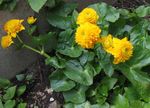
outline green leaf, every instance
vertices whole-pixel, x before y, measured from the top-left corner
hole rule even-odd
[[[27,104],[28,103],[19,103],[17,107],[18,108],[26,108]]]
[[[33,33],[34,33],[37,28],[37,26],[35,25],[33,25],[29,28],[27,28],[27,31],[30,37]]]
[[[4,108],[3,104],[2,103],[1,98],[0,100],[0,108]]]
[[[59,16],[67,17],[69,13],[70,14],[77,6],[77,4],[75,3],[62,3],[56,7],[55,8],[55,9],[51,11],[51,13]]]
[[[3,0],[0,0],[0,6],[3,2]]]
[[[63,70],[57,70],[51,74],[49,78],[50,79],[51,87],[54,91],[59,92],[63,91],[67,91],[73,88],[74,86],[75,88],[75,83],[67,78],[62,71]]]
[[[140,96],[136,89],[133,87],[127,87],[129,88],[125,88],[125,97],[126,97],[131,101],[140,99]]]
[[[4,103],[4,108],[14,108],[16,103],[15,100],[9,100],[7,101],[6,101],[5,105]]]
[[[139,46],[136,46],[134,49],[134,53],[132,58],[127,62],[123,64],[120,64],[118,67],[120,71],[121,69],[121,71],[129,80],[137,90],[144,100],[148,100],[150,96],[149,90],[150,88],[150,77],[145,73],[141,71],[141,68],[150,64],[150,50],[143,48]]]
[[[145,103],[144,108],[150,108],[150,103]]]
[[[9,85],[10,85],[10,81],[6,79],[2,78],[0,78],[0,88],[4,88]]]
[[[64,70],[64,74],[70,79],[84,85],[91,85],[93,82],[93,78],[94,68],[90,65],[88,64],[83,68],[79,62],[75,60],[71,60],[67,62],[66,65],[65,69]]]
[[[86,51],[84,51],[84,52],[79,59],[80,59],[80,63],[83,65],[87,63],[89,61],[93,61],[95,55],[94,52]]]
[[[77,45],[76,46],[68,47],[70,46],[65,46],[64,49],[58,49],[57,51],[62,54],[73,58],[79,57],[82,53],[82,48]]]
[[[16,86],[15,86],[8,88],[6,92],[6,94],[4,94],[3,98],[4,100],[8,100],[12,99],[15,95],[16,91]]]
[[[10,11],[13,11],[17,5],[17,1],[16,0],[12,0],[9,5],[8,7]]]
[[[120,95],[119,94],[115,102],[115,108],[131,108],[129,106],[129,102],[124,96]]]
[[[63,107],[64,108],[74,108],[74,104],[72,103],[66,103],[68,104],[64,104]]]
[[[114,85],[116,84],[117,80],[118,79],[114,78],[105,77],[99,85],[97,86],[96,91],[95,98],[96,96],[96,101],[100,104],[104,104],[107,98],[108,94],[108,93],[112,88],[113,90]]]
[[[73,89],[69,91],[63,92],[63,97],[64,95],[65,102],[70,102],[79,104],[77,103],[83,103],[84,102],[86,97],[85,96],[85,92],[87,89],[87,87],[83,86],[81,86],[77,89]]]
[[[25,78],[25,74],[18,74],[20,75],[16,75],[16,79],[19,81],[23,81]]]
[[[110,6],[105,3],[98,3],[96,4],[88,6],[90,7],[96,10],[96,11],[100,17],[100,20],[105,20],[110,22],[114,22],[118,20],[120,16],[120,14],[114,7]]]
[[[56,4],[55,0],[47,0],[46,4],[44,4],[50,8],[53,8]]]
[[[31,7],[34,11],[38,13],[40,10],[44,5],[47,1],[48,0],[28,0],[28,2]]]
[[[141,21],[133,27],[130,33],[130,40],[133,44],[134,45],[139,45],[143,47],[144,48],[149,48],[149,44],[150,40],[149,42],[148,28],[150,24],[150,22],[147,20],[143,20]]]
[[[106,53],[101,47],[99,47],[96,49],[96,53],[99,58],[100,58],[99,62],[105,73],[107,75],[110,77],[112,76],[114,72],[114,68],[112,62],[112,60],[110,54]],[[108,67],[109,67],[109,68],[108,69]]]
[[[76,28],[77,26],[76,22],[77,20],[78,14],[79,14],[75,9],[72,14],[72,24],[73,28]]]
[[[54,57],[50,57],[52,58],[47,58],[45,61],[46,66],[47,65],[50,65],[56,68],[64,68],[65,66],[65,60],[60,58]]]
[[[17,89],[17,95],[20,96],[26,91],[26,85],[22,85],[24,86],[19,86]]]
[[[49,14],[47,18],[49,24],[50,24],[55,27],[62,29],[66,29],[71,28],[71,17],[69,16],[66,17],[53,14]]]
[[[55,34],[56,33],[50,32],[48,34],[40,35],[37,37],[35,36],[31,38],[32,40],[31,41],[33,45],[37,46],[42,45],[40,46],[48,44],[50,40]],[[53,44],[52,42],[51,44]]]
[[[67,56],[72,57],[79,57],[82,53],[82,51],[83,49],[77,45],[73,45],[74,43],[74,39],[73,30],[72,29],[68,29],[64,31],[59,34],[58,42],[57,49],[56,50],[60,53]]]
[[[150,6],[140,6],[136,9],[135,10],[135,11],[137,15],[137,16],[142,17],[144,17],[150,14]]]
[[[130,100],[130,108],[144,108],[144,102],[137,100],[139,101],[135,100],[137,101],[132,100],[131,102]]]
[[[77,105],[75,105],[75,108],[91,108],[91,104],[87,101],[87,102]]]

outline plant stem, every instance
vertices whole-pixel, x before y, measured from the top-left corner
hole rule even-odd
[[[21,44],[23,44],[23,47],[31,50],[47,58],[51,58],[50,57],[47,53],[45,53],[43,49],[40,51],[30,46],[25,44],[18,35],[17,37],[18,39]]]
[[[50,58],[50,56],[46,53],[44,51],[40,51],[25,44],[23,44],[23,47],[31,50],[47,58]]]
[[[17,37],[19,41],[19,42],[23,44],[23,42],[21,38],[17,35]]]

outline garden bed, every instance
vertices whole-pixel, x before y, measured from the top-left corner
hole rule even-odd
[[[45,58],[41,57],[39,57],[37,61],[31,65],[25,70],[20,74],[18,78],[14,78],[11,80],[14,86],[15,85],[26,85],[26,90],[23,95],[19,97],[19,101],[26,102],[27,104],[27,108],[60,108],[65,104],[66,104],[65,108],[93,108],[99,108],[98,105],[95,105],[97,103],[103,103],[107,102],[108,103],[103,106],[100,107],[104,108],[108,108],[108,104],[112,104],[112,101],[117,93],[122,93],[124,92],[123,88],[125,88],[125,91],[128,91],[125,95],[130,98],[137,98],[136,96],[130,97],[130,93],[134,93],[132,88],[127,88],[133,84],[130,83],[135,83],[132,85],[138,85],[138,84],[131,81],[132,82],[129,81],[132,75],[127,78],[124,77],[125,74],[120,72],[121,69],[115,70],[116,73],[114,74],[112,79],[109,79],[112,75],[112,73],[108,73],[107,75],[110,76],[105,79],[104,77],[106,76],[105,72],[104,72],[106,67],[105,67],[103,71],[96,76],[94,77],[92,86],[90,83],[92,83],[90,81],[84,82],[84,81],[81,83],[76,80],[76,78],[73,78],[67,74],[68,75],[70,79],[65,78],[70,81],[69,83],[74,81],[75,79],[75,84],[84,85],[83,90],[85,86],[85,89],[88,85],[90,89],[86,90],[87,94],[89,91],[89,95],[85,98],[89,101],[94,104],[93,106],[88,102],[84,103],[80,106],[81,105],[73,107],[75,106],[74,105],[73,101],[75,100],[80,103],[80,98],[82,102],[82,99],[79,97],[79,100],[73,99],[68,100],[62,96],[68,91],[64,88],[61,92],[55,92],[51,87],[49,79],[55,82],[56,79],[53,77],[57,75],[53,74],[50,76],[55,70],[56,67],[59,67],[59,72],[62,68],[63,64],[62,65],[59,61],[51,62],[52,66],[49,66],[49,62],[46,66],[45,64]],[[112,5],[117,8],[121,8],[130,10],[131,11],[141,5],[148,5],[148,2],[143,0],[116,0]],[[126,99],[121,95],[119,95],[121,100],[122,101],[118,100],[117,101],[119,104],[118,106],[116,105],[117,106],[112,106],[112,108],[119,108],[119,105],[123,108],[128,108],[128,103]],[[117,85],[119,86],[115,86],[112,90],[112,87],[109,87],[110,91],[104,86],[106,82],[107,78],[110,85],[111,86]],[[68,59],[67,57],[68,62],[71,57],[70,56],[67,51],[67,54],[65,56],[61,55],[62,53],[59,55],[57,52],[59,60],[62,56],[65,57],[64,58],[69,55]],[[101,95],[95,96],[94,91],[92,91],[92,89],[100,93],[104,93],[104,96]],[[47,53],[51,56],[55,56],[55,51],[50,52],[52,53]],[[137,108],[141,108],[142,107],[138,107],[139,101],[138,99],[137,104],[136,104],[132,105],[135,107],[137,105]],[[56,91],[61,91],[59,87],[55,87]],[[148,102],[145,98],[145,100],[141,99],[140,101],[149,103]],[[65,29],[63,27],[58,24],[56,27],[56,29],[59,25],[61,29]],[[145,19],[149,20],[149,16],[144,16]],[[103,83],[99,84],[99,82],[103,81],[104,79],[104,85]],[[71,61],[75,63],[77,63],[77,61],[73,60]],[[4,91],[0,91],[1,96],[2,95]],[[65,96],[69,98],[69,97],[70,93]],[[83,62],[84,62],[83,58],[79,59]],[[23,80],[17,80],[21,78],[22,78],[23,75]],[[113,21],[111,23],[115,22],[113,19],[109,21]],[[112,65],[110,65],[102,64],[106,66],[110,66]],[[97,85],[101,87],[100,90],[97,86]],[[119,78],[117,82],[115,78]],[[89,52],[90,52],[94,51],[90,49]],[[143,108],[149,108],[149,106],[145,107]],[[50,22],[54,27],[53,22],[52,23]],[[122,32],[117,32],[118,34]],[[65,81],[61,79],[60,77],[61,81]],[[77,94],[80,96],[82,94]],[[124,107],[123,106],[124,104],[126,106]],[[44,55],[45,57],[48,55]],[[111,83],[111,82],[111,81],[115,83]],[[75,88],[73,89],[77,89],[79,88]],[[68,102],[67,104],[64,102]],[[72,53],[75,55],[77,54]],[[106,69],[108,72],[109,70]],[[126,70],[126,68],[123,69]],[[125,14],[127,13],[122,13]],[[114,27],[116,26],[115,24]],[[71,64],[74,65],[73,63]],[[55,86],[54,84],[53,87]],[[113,90],[115,89],[116,91]],[[122,104],[120,103],[123,102]]]

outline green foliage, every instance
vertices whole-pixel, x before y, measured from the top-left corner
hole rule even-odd
[[[150,95],[149,91],[150,87],[150,80],[148,71],[143,72],[142,68],[150,65],[149,58],[150,48],[149,46],[150,42],[149,33],[150,29],[149,22],[146,17],[149,13],[149,6],[142,6],[134,10],[130,11],[123,9],[117,9],[104,3],[99,3],[88,6],[91,8],[95,9],[99,16],[98,24],[102,30],[102,36],[107,36],[105,35],[111,34],[118,38],[124,38],[126,35],[130,40],[134,47],[133,57],[129,60],[124,63],[120,63],[119,65],[115,65],[112,63],[113,57],[109,54],[104,51],[100,44],[97,44],[94,49],[88,50],[82,48],[76,44],[74,40],[75,30],[77,26],[76,21],[78,13],[73,6],[71,7],[68,5],[62,5],[60,8],[58,7],[53,11],[49,13],[47,19],[50,25],[60,30],[58,37],[57,36],[58,40],[55,51],[56,56],[47,59],[45,64],[50,64],[56,68],[56,70],[49,78],[51,82],[51,86],[55,91],[59,92],[63,92],[64,99],[65,103],[64,108],[110,108],[108,107],[117,108],[146,108],[149,104],[146,103],[150,102]],[[68,11],[64,15],[64,7],[68,7]],[[145,17],[145,19],[142,18]]]
[[[28,46],[27,48],[36,52],[41,55],[46,57],[45,63],[55,68],[55,70],[49,77],[52,89],[58,92],[62,92],[64,99],[64,108],[150,108],[150,76],[148,68],[143,71],[143,68],[150,66],[150,23],[147,16],[150,14],[150,6],[141,6],[136,9],[132,10],[121,9],[117,9],[104,3],[98,3],[90,5],[89,7],[94,9],[100,17],[97,24],[102,30],[101,37],[111,34],[115,37],[121,39],[127,37],[133,45],[133,56],[129,60],[119,64],[113,64],[113,56],[107,53],[102,47],[101,43],[97,43],[93,49],[84,49],[77,45],[75,41],[75,35],[76,29],[79,25],[75,24],[79,13],[75,10],[77,5],[73,3],[68,3],[60,2],[60,0],[27,0],[34,11],[39,12],[42,8],[47,7],[45,10],[46,12],[46,19],[51,29],[47,33],[43,34],[34,35],[34,32],[36,32],[36,25],[30,25],[27,31],[28,34],[31,39],[30,43],[32,47]],[[0,79],[0,87],[4,89],[5,93],[0,102],[0,106],[10,105],[14,106],[16,102],[15,102],[14,98],[16,95],[20,96],[24,93],[26,89],[26,85],[16,86],[9,86],[10,82],[7,80]],[[57,39],[55,47],[53,49],[53,54],[50,56],[48,55],[49,51],[46,47],[52,45],[49,40],[54,38],[51,37],[55,37]],[[21,75],[16,78],[21,81],[28,78]],[[21,102],[18,106],[18,108],[23,108],[27,105]],[[30,79],[33,77],[27,77]],[[22,46],[25,47],[26,44]]]
[[[9,11],[13,11],[17,5],[17,0],[0,0],[0,10],[4,10],[8,9]]]
[[[47,1],[48,0],[28,0],[28,2],[31,7],[35,12],[39,12],[39,11],[44,5]]]
[[[22,96],[23,95],[25,94],[27,88],[27,84],[25,82],[29,81],[27,82],[31,81],[31,78],[28,77],[30,77],[29,75],[21,74],[20,75],[16,75],[16,80],[15,82],[19,81],[18,82],[16,85],[14,82],[11,82],[10,84],[10,80],[0,78],[1,82],[0,91],[0,108],[26,108],[27,104],[28,103],[23,103]]]

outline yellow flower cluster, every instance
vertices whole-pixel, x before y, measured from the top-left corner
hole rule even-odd
[[[104,48],[105,51],[113,55],[114,56],[114,60],[113,62],[114,64],[118,64],[126,61],[130,59],[133,53],[133,46],[131,42],[130,43],[126,37],[122,39],[114,38],[113,39],[112,35],[108,35],[108,36],[102,38],[102,44]]]
[[[22,25],[22,22],[25,20],[16,19],[12,19],[8,21],[7,21],[4,26],[4,30],[7,34],[7,35],[2,37],[1,42],[1,44],[2,48],[6,48],[10,46],[13,42],[12,38],[16,38],[17,34],[18,33],[26,28]]]
[[[100,39],[99,34],[101,33],[101,29],[96,25],[96,23],[99,17],[94,9],[90,8],[86,8],[80,13],[79,14],[79,15],[77,19],[77,24],[79,24],[79,26],[76,31],[75,38],[76,43],[80,45],[81,47],[89,49],[94,47],[94,46],[99,40]]]
[[[20,19],[22,20],[16,19],[12,19],[8,21],[7,21],[4,26],[4,31],[6,31],[8,35],[9,35],[15,38],[17,34],[18,33],[26,28],[22,25],[22,22],[25,20]]]
[[[93,48],[95,44],[99,39],[99,34],[101,31],[98,26],[95,25],[87,22],[88,23],[85,23],[79,26],[76,32],[76,35],[75,40],[81,47],[89,49],[87,48]]]
[[[79,14],[79,15],[77,19],[77,24],[81,25],[82,24],[86,23],[87,22],[94,24],[96,24],[99,17],[94,9],[90,8],[86,8],[80,13]]]
[[[13,43],[14,43],[12,39],[12,38],[16,38],[17,34],[18,33],[22,31],[23,30],[25,30],[25,28],[22,24],[24,20],[22,19],[12,19],[8,21],[7,21],[4,26],[4,30],[7,34],[7,35],[2,37],[1,42],[2,49],[3,48],[7,48],[8,47]],[[32,17],[28,17],[27,21],[29,25],[30,24],[33,24],[36,20],[36,18]]]
[[[8,47],[13,43],[12,38],[10,35],[5,35],[7,36],[3,36],[1,40],[1,44],[2,48],[7,48]]]

